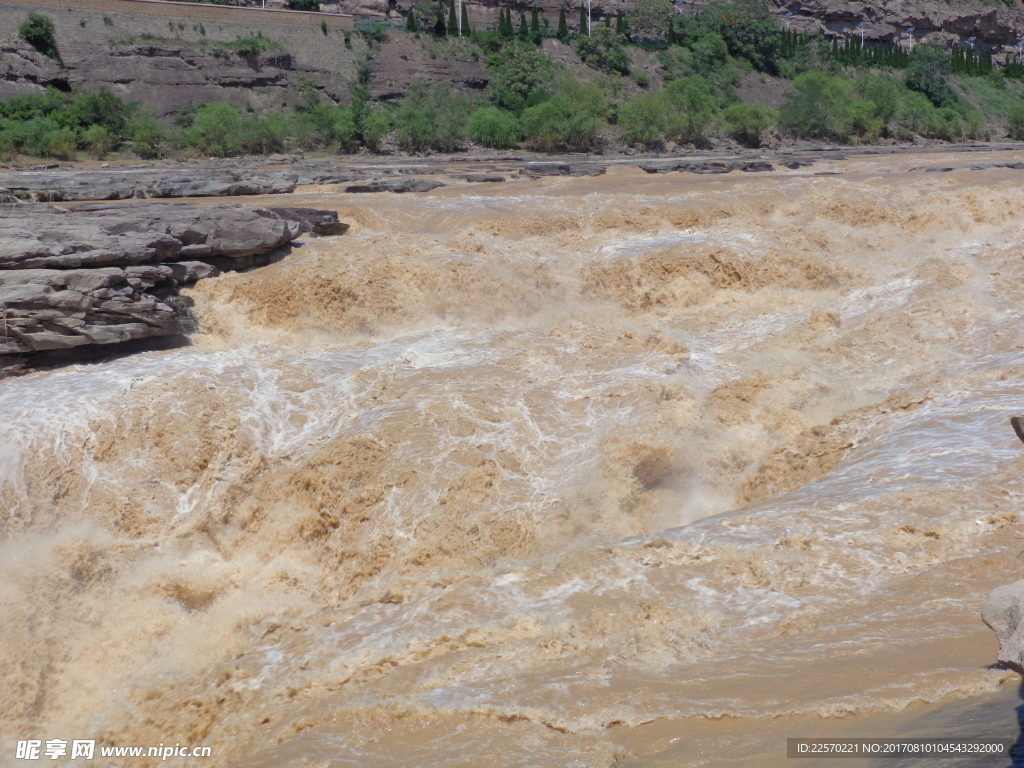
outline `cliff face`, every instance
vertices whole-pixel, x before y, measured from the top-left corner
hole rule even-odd
[[[968,38],[975,37],[976,50],[995,53],[1012,52],[1015,44],[1024,34],[1024,10],[1019,6],[1010,7],[979,2],[944,2],[940,0],[922,0],[911,2],[842,2],[835,0],[771,0],[772,9],[781,17],[786,13],[792,13],[791,24],[794,29],[805,31],[822,31],[843,36],[857,34],[858,22],[866,21],[865,40],[909,41],[906,35],[908,29],[915,28],[913,36],[915,43],[967,44]]]
[[[247,58],[233,54],[216,56],[185,44],[162,44],[126,45],[97,50],[93,56],[83,59],[59,62],[41,55],[24,42],[17,40],[0,44],[0,98],[41,91],[48,85],[63,90],[89,90],[106,87],[127,102],[139,102],[162,118],[177,113],[192,103],[226,101],[242,106],[250,104],[256,108],[275,109],[300,103],[304,98],[296,87],[301,81],[318,83],[324,96],[335,102],[348,103],[348,77],[328,70],[297,64],[288,52],[274,51]]]

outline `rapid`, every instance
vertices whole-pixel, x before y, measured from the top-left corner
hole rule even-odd
[[[784,765],[786,737],[944,735],[960,723],[968,735],[1016,736],[1017,674],[993,667],[997,642],[978,617],[986,592],[1024,574],[1020,520],[1024,450],[1007,423],[1024,406],[1024,187],[1017,169],[922,173],[920,165],[965,164],[963,155],[860,156],[772,174],[646,175],[634,167],[613,167],[605,177],[454,185],[423,195],[345,195],[330,187],[308,188],[280,201],[338,210],[348,235],[310,240],[273,265],[204,281],[191,290],[202,326],[192,345],[0,381],[0,764],[20,738],[95,738],[106,744],[208,744],[213,757],[177,765],[313,768],[622,767]]]

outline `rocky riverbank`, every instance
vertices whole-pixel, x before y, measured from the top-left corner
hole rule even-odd
[[[114,351],[122,345],[148,339],[180,338],[196,329],[189,299],[178,294],[181,287],[230,269],[248,268],[270,261],[304,232],[314,236],[339,234],[347,228],[333,211],[293,208],[260,208],[229,202],[204,208],[173,204],[85,205],[67,209],[37,202],[0,205],[0,376],[41,364],[61,363],[88,353]]]

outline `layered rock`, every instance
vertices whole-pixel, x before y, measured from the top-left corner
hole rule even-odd
[[[300,65],[288,51],[271,51],[246,57],[221,49],[202,50],[197,46],[180,43],[133,44],[98,47],[93,55],[82,59],[56,61],[40,54],[21,40],[6,40],[0,48],[0,98],[42,91],[48,86],[64,90],[93,90],[104,86],[127,102],[139,102],[163,119],[177,113],[194,103],[225,101],[238,105],[278,109],[305,103],[305,92],[299,86],[313,84],[326,100],[336,103],[349,103],[349,73]]]
[[[85,205],[67,209],[34,202],[0,205],[0,371],[21,365],[38,353],[115,345],[142,339],[179,336],[195,329],[189,301],[178,293],[180,287],[219,273],[221,269],[245,268],[268,260],[302,233],[339,234],[347,228],[332,211],[281,208],[272,210],[228,203],[203,208],[171,204]]]
[[[0,194],[9,199],[43,202],[117,200],[136,198],[223,197],[270,194],[284,194],[292,192],[300,180],[299,174],[291,170],[269,170],[255,171],[193,166],[193,167],[134,170],[130,169],[103,171],[25,171],[0,173]]]

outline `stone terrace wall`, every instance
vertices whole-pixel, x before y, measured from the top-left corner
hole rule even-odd
[[[355,77],[354,57],[364,48],[359,39],[352,39],[352,49],[346,47],[344,36],[353,26],[352,16],[236,8],[186,3],[149,2],[133,0],[34,0],[30,3],[13,3],[0,0],[0,39],[14,39],[29,12],[35,11],[46,14],[55,24],[57,45],[63,59],[70,64],[96,54],[98,49],[143,34],[159,36],[171,41],[197,45],[204,41],[230,42],[241,36],[258,33],[281,44],[301,64],[329,70],[344,78]],[[323,34],[321,21],[328,25],[328,34]]]

